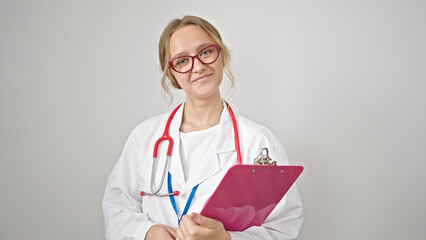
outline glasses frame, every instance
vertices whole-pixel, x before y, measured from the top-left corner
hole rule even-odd
[[[220,45],[218,44],[212,44],[202,48],[197,54],[193,56],[187,55],[182,56],[178,56],[172,59],[167,63],[169,63],[169,67],[175,71],[175,72],[182,73],[186,73],[192,70],[194,65],[194,58],[197,58],[201,63],[206,64],[211,64],[215,62],[219,57],[221,49]],[[191,68],[187,71],[182,72],[177,70],[173,67],[173,61],[174,61],[179,58],[183,58],[181,57],[189,57],[192,59],[192,63]],[[211,47],[213,46],[218,50],[218,54],[216,58],[216,59],[209,63],[206,63],[202,61],[199,57],[199,54],[206,49]]]

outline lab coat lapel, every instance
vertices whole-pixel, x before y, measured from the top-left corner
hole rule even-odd
[[[224,108],[222,112],[221,117],[219,128],[215,140],[217,152],[219,154],[228,152],[235,151],[235,138],[233,130],[233,126],[232,119],[226,106],[225,102],[223,102]]]
[[[192,188],[201,183],[215,174],[221,170],[220,166],[215,145],[213,142],[202,157],[201,155],[199,161],[192,162],[195,173],[192,173],[192,175],[181,190],[182,194],[183,194],[192,190]]]
[[[233,127],[231,118],[224,102],[224,108],[222,112],[220,121],[215,138],[214,142],[209,148],[204,155],[202,160],[193,163],[196,167],[197,173],[192,176],[186,183],[180,191],[183,194],[189,191],[194,187],[214,175],[221,170],[221,166],[219,158],[219,154],[227,152],[235,151],[235,144],[233,136]]]

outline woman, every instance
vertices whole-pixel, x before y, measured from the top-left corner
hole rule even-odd
[[[158,187],[162,189],[158,193],[168,193],[168,184],[161,184],[162,167],[165,162],[166,143],[160,145],[158,160],[159,169],[156,173],[154,190],[150,186],[151,181],[152,153],[155,142],[163,133],[170,113],[165,114],[148,119],[135,128],[126,143],[122,154],[108,180],[103,203],[103,207],[106,223],[106,239],[113,239],[255,239],[295,239],[302,223],[302,208],[298,192],[295,186],[290,189],[266,220],[262,226],[249,228],[241,232],[229,232],[225,230],[222,223],[199,214],[204,204],[211,195],[228,169],[236,163],[237,155],[234,140],[233,127],[229,111],[221,97],[219,87],[222,81],[224,71],[233,79],[229,71],[229,51],[223,43],[217,30],[205,20],[194,16],[186,16],[181,19],[175,19],[166,27],[160,39],[159,46],[160,63],[164,73],[162,83],[166,92],[170,94],[165,80],[170,80],[173,87],[184,90],[186,94],[186,102],[177,109],[171,121],[169,132],[174,142],[167,177],[174,189],[179,189],[179,195],[174,196],[176,208],[172,206],[170,197],[147,196]],[[264,146],[268,148],[271,158],[281,165],[289,163],[281,143],[268,129],[240,116],[236,116],[240,140],[241,156],[244,164],[252,164]],[[189,207],[188,214],[181,213],[185,206]],[[194,192],[194,198],[188,197]]]

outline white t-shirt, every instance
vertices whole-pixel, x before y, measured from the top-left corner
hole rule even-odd
[[[203,161],[203,159],[197,158],[194,156],[203,156],[207,149],[209,149],[210,145],[215,143],[214,142],[215,137],[219,124],[210,128],[199,131],[195,131],[186,133],[180,132],[180,155],[185,181],[185,182],[192,177],[187,174],[194,173],[198,171],[202,171],[202,169],[198,169],[197,171],[191,171],[191,167],[194,167],[194,164],[190,164],[196,161]],[[198,166],[203,166],[203,164],[195,164]]]

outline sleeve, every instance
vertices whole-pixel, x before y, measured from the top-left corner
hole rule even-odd
[[[294,184],[264,222],[261,226],[253,226],[241,232],[230,232],[232,240],[249,240],[247,239],[258,240],[264,239],[285,240],[296,239],[301,227],[303,220],[303,210],[301,200],[296,185]],[[277,161],[277,164],[282,165],[290,165],[283,147],[279,140],[276,140],[269,148],[268,147],[271,159]]]
[[[125,145],[122,154],[112,171],[107,181],[106,188],[102,204],[105,221],[105,226],[106,230],[105,237],[108,240],[143,240],[149,228],[156,223],[150,221],[147,214],[142,212],[142,200],[139,194],[138,183],[138,153],[139,149],[136,141],[135,132],[132,132]]]

